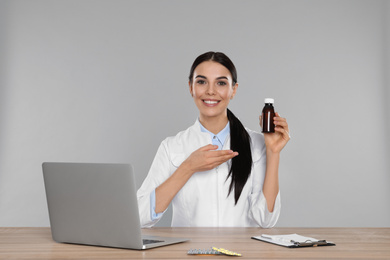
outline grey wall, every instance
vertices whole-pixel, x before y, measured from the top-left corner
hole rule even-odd
[[[237,66],[240,88],[230,107],[248,128],[259,130],[258,117],[265,97],[275,97],[277,110],[289,121],[292,139],[283,152],[280,170],[280,183],[282,198],[282,212],[278,226],[320,227],[325,226],[390,226],[389,155],[390,114],[389,109],[389,44],[390,26],[388,1],[373,0],[302,1],[155,1],[0,1],[1,58],[0,63],[0,226],[49,226],[41,168],[42,161],[111,162],[130,162],[135,166],[138,187],[145,177],[159,143],[167,136],[173,135],[191,125],[197,117],[197,110],[188,92],[187,77],[190,65],[197,55],[210,50],[222,51],[229,55]],[[169,212],[158,225],[170,225]]]
[[[387,116],[387,125],[385,137],[385,141],[387,138],[387,154],[390,155],[390,135],[386,133],[390,133],[390,96],[390,46],[390,31],[390,1],[385,1],[384,15],[384,19],[385,23],[384,30],[385,48],[384,49],[385,54],[384,57],[384,76],[385,82],[384,87],[385,91],[384,98],[384,103],[385,109]],[[390,160],[387,160],[387,165],[388,175],[390,170]]]

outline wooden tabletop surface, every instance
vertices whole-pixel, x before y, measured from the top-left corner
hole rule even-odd
[[[14,227],[2,227],[0,231],[0,259],[203,259],[232,259],[232,256],[200,256],[188,255],[187,251],[191,249],[207,249],[213,246],[241,253],[243,257],[235,257],[239,259],[390,259],[390,228],[275,228],[271,229],[251,228],[159,228],[143,229],[143,234],[162,236],[185,237],[192,240],[178,244],[141,251],[135,250],[100,247],[58,243],[52,240],[50,228]],[[252,236],[258,236],[262,234],[294,234],[292,233],[335,242],[336,246],[296,248],[287,248],[251,239]]]

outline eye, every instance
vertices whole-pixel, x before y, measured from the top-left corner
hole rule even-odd
[[[198,84],[202,84],[200,85],[205,84],[207,83],[203,80],[200,79],[195,82]]]
[[[227,84],[227,83],[223,81],[220,81],[216,84],[219,86],[226,86]]]

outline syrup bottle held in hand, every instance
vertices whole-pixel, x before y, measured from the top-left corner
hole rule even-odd
[[[270,98],[266,98],[265,101],[265,105],[262,111],[262,133],[273,133],[275,132],[275,128],[274,119],[275,113],[273,105],[274,103],[274,99]]]

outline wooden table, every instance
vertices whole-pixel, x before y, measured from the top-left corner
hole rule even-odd
[[[251,228],[160,228],[144,229],[142,233],[151,235],[185,237],[190,238],[189,242],[141,251],[57,243],[52,240],[50,228],[0,228],[0,259],[203,259],[308,259],[390,259],[390,228],[275,228],[271,229]],[[263,234],[289,234],[294,233],[335,242],[336,246],[298,248],[287,248],[251,239],[251,236],[257,236]],[[187,255],[188,249],[206,249],[212,246],[220,247],[241,253],[243,257],[215,256],[201,256]]]

